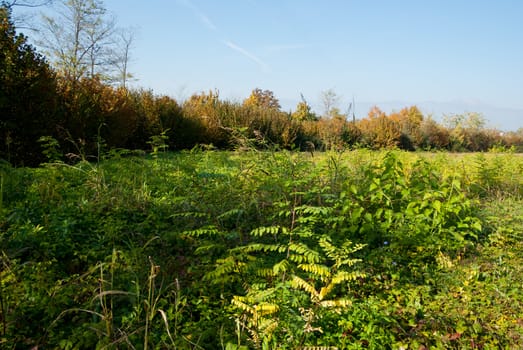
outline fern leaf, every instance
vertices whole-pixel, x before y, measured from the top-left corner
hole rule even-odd
[[[289,244],[288,249],[293,252],[297,253],[301,255],[305,258],[308,263],[317,263],[321,261],[319,253],[314,250],[311,249],[306,245],[302,243],[293,243]]]
[[[255,311],[254,308],[249,305],[245,303],[244,298],[239,296],[233,296],[233,298],[231,301],[232,305],[233,305],[243,311],[248,313],[252,315]]]
[[[210,215],[206,213],[194,212],[183,212],[181,213],[176,213],[169,216],[172,218],[192,218],[190,219],[199,218],[210,219]]]
[[[195,254],[203,255],[206,254],[210,254],[209,252],[215,249],[223,248],[222,247],[222,245],[218,244],[209,244],[205,245],[202,245],[197,248],[196,247]]]
[[[287,259],[283,259],[283,260],[275,264],[272,269],[274,275],[278,275],[278,274],[287,272],[290,266],[289,262]]]
[[[244,253],[263,252],[276,252],[281,253],[285,252],[287,249],[286,245],[272,244],[253,243],[242,247],[238,247],[237,250],[242,250],[240,251]],[[232,252],[235,249],[231,249]]]
[[[331,281],[331,283],[335,285],[344,282],[356,280],[356,279],[366,277],[365,273],[360,272],[356,271],[352,272],[344,271],[338,271],[333,277]]]
[[[349,258],[347,259],[343,259],[336,262],[336,263],[338,267],[345,266],[351,267],[358,263],[362,261],[362,259],[357,259]]]
[[[313,286],[306,281],[301,278],[297,276],[293,276],[291,283],[295,288],[304,290],[305,291],[310,295],[312,299],[316,299],[319,300],[319,295],[318,293]]]
[[[319,298],[317,298],[321,301],[330,293],[336,284],[335,284],[331,282],[327,285],[321,288],[319,294]]]
[[[340,267],[345,265],[352,266],[356,263],[362,261],[360,259],[349,258],[350,254],[360,250],[366,245],[362,244],[358,244],[354,245],[351,241],[345,241],[340,248],[332,244],[330,237],[324,236],[317,242],[322,248],[328,258],[335,261],[335,266]]]
[[[328,207],[321,207],[306,205],[302,205],[304,206],[299,206],[295,208],[296,212],[303,215],[316,216],[321,217],[319,216],[327,217],[332,211],[332,209]]]
[[[299,264],[304,263],[305,259],[302,255],[296,254],[290,254],[289,256],[289,260],[295,263]]]
[[[299,268],[304,271],[312,274],[321,278],[330,277],[331,273],[331,269],[328,267],[324,265],[316,264],[299,264],[298,267]]]
[[[241,209],[231,209],[217,216],[217,219],[224,220],[222,219],[226,219],[230,217],[239,217],[245,212]]]
[[[346,241],[342,244],[342,248],[346,253],[351,254],[360,250],[367,246],[367,244],[360,244],[362,243],[355,244],[354,245],[352,241]]]
[[[242,271],[247,265],[245,262],[239,261],[233,256],[230,256],[224,259],[218,259],[216,262],[216,268],[205,275],[204,279],[212,282],[213,283],[221,283],[229,281],[235,278],[234,275]]]
[[[219,230],[214,226],[206,226],[201,228],[193,230],[182,232],[185,234],[192,237],[209,236],[215,236],[219,234]]]
[[[262,226],[264,227],[260,227],[253,229],[250,233],[251,235],[255,237],[260,237],[268,235],[278,235],[276,234],[281,233],[285,234],[288,230],[284,227],[276,226]]]
[[[328,308],[344,308],[348,307],[352,305],[352,301],[347,299],[338,299],[334,300],[326,300],[319,302],[320,306]]]
[[[268,278],[269,277],[273,277],[277,275],[278,274],[274,272],[273,269],[267,268],[261,268],[256,270],[256,275],[260,277]]]
[[[273,314],[279,311],[279,306],[276,304],[263,302],[254,306],[254,310],[256,313],[257,317],[260,317]]]
[[[248,289],[249,293],[251,290],[257,291],[258,290],[265,290],[267,287],[267,283],[263,282],[259,282],[261,283],[253,283]]]
[[[336,260],[338,255],[338,248],[334,246],[331,242],[331,238],[324,236],[319,239],[318,243],[319,245],[330,259]]]
[[[267,288],[269,289],[259,290],[253,290],[249,292],[249,297],[251,301],[252,299],[252,303],[260,303],[265,301],[266,300],[273,298],[275,292],[275,288]]]
[[[270,319],[264,319],[260,321],[258,327],[262,334],[269,335],[273,333],[277,328],[279,324],[277,320],[273,318],[268,318]]]

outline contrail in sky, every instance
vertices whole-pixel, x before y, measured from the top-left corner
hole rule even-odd
[[[261,66],[261,67],[264,71],[268,71],[270,70],[268,65],[263,61],[255,55],[243,48],[237,45],[230,41],[223,41],[224,44],[230,48],[238,52],[254,62]]]
[[[218,32],[218,28],[207,15],[189,0],[178,0],[178,2],[192,11],[205,26],[209,29],[214,32]],[[222,40],[222,44],[223,43],[228,47],[239,53],[257,64],[266,72],[270,71],[270,67],[262,60],[258,57],[244,48],[236,44],[229,40]]]
[[[217,28],[215,24],[211,21],[209,17],[202,12],[196,10],[197,15],[199,16],[201,21],[210,29],[213,31],[217,31]]]
[[[179,0],[179,2],[194,12],[194,13],[207,28],[213,31],[217,31],[218,28],[216,26],[207,15],[203,12],[191,2],[188,0]]]

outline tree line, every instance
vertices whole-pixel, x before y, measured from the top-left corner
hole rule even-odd
[[[245,147],[275,147],[308,151],[362,147],[375,149],[394,148],[409,150],[485,151],[492,149],[523,150],[523,131],[504,133],[486,128],[483,116],[476,113],[449,116],[440,124],[413,106],[388,114],[374,106],[365,118],[357,120],[336,107],[336,94],[330,90],[322,94],[326,111],[317,115],[303,96],[294,111],[284,112],[272,91],[255,88],[243,102],[234,102],[220,98],[218,91],[199,92],[182,102],[149,90],[129,88],[127,82],[131,77],[127,69],[133,33],[117,30],[114,19],[108,18],[102,3],[94,0],[69,0],[63,3],[62,22],[65,18],[76,19],[65,29],[59,25],[60,18],[44,17],[48,35],[43,44],[45,55],[37,51],[23,34],[17,33],[11,14],[13,5],[3,2],[0,11],[0,158],[16,165],[36,166],[52,157],[62,160],[76,156],[99,155],[100,150],[123,149],[185,149],[204,144],[220,149],[231,149]]]

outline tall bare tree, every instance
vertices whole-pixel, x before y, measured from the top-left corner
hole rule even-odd
[[[129,64],[131,60],[131,50],[134,43],[136,32],[133,28],[119,29],[116,34],[116,38],[114,47],[112,51],[111,62],[114,69],[114,74],[112,78],[114,83],[119,83],[124,88],[126,88],[128,80],[133,78],[133,76],[129,71]]]
[[[48,57],[52,60],[56,69],[71,80],[76,81],[83,77],[93,77],[98,74],[103,79],[110,66],[109,49],[113,44],[115,29],[115,19],[109,16],[101,0],[62,0],[61,7],[55,16],[44,16],[43,21],[42,38],[40,44],[46,49]]]
[[[327,89],[329,90],[323,91],[321,93],[321,101],[323,105],[324,109],[324,116],[328,118],[332,118],[335,114],[339,114],[339,110],[337,106],[340,100],[340,96],[332,89]]]
[[[98,75],[103,79],[108,79],[112,70],[111,59],[112,48],[115,44],[116,36],[116,23],[115,18],[108,15],[106,10],[100,2],[96,2],[99,4],[93,8],[93,13],[90,21],[88,21],[85,29],[87,41],[86,47],[88,52],[87,57],[88,71],[87,75],[91,77]]]

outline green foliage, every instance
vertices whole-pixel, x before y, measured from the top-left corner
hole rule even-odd
[[[56,162],[60,160],[62,156],[62,155],[59,151],[59,143],[56,139],[51,136],[43,136],[38,139],[38,141],[41,145],[42,149],[42,153],[46,156],[48,162]]]
[[[521,211],[521,159],[510,154],[487,154],[484,158],[443,154],[409,154],[397,151],[382,153],[367,150],[308,154],[293,152],[245,151],[225,152],[198,149],[177,153],[165,152],[156,160],[141,156],[114,157],[92,165],[84,161],[73,166],[58,162],[34,169],[0,166],[0,344],[2,348],[30,347],[61,348],[282,348],[449,348],[486,347],[519,348],[522,341],[520,292],[515,287],[521,279]]]
[[[354,303],[350,298],[329,298],[330,292],[341,291],[346,296],[351,293],[347,286],[355,282],[360,285],[365,272],[346,270],[341,266],[350,267],[359,260],[348,256],[357,252],[368,259],[368,263],[373,269],[389,271],[391,262],[407,277],[423,281],[424,277],[419,272],[440,262],[442,254],[460,254],[476,240],[482,229],[480,222],[474,215],[473,202],[465,197],[457,180],[441,178],[428,162],[420,160],[407,169],[394,153],[388,153],[375,164],[362,168],[361,180],[352,182],[346,190],[325,187],[326,182],[316,182],[321,175],[301,161],[292,157],[271,159],[290,180],[280,183],[273,183],[273,190],[282,199],[271,204],[276,210],[269,226],[260,226],[242,235],[247,243],[221,252],[225,255],[216,259],[214,267],[205,278],[223,287],[241,283],[244,294],[232,296],[233,312],[240,326],[239,337],[243,334],[253,346],[260,347],[283,342],[297,346],[306,344],[320,344],[322,338],[316,337],[327,325],[315,323],[320,319],[327,318],[333,308],[342,311]],[[224,234],[215,226],[186,232],[194,237],[210,239]],[[291,340],[283,334],[292,326],[297,337]],[[345,177],[339,167],[333,167],[337,181]],[[351,242],[345,240],[350,237],[362,243],[353,247]],[[305,167],[309,173],[301,173]],[[287,301],[289,294],[295,296]],[[293,318],[287,315],[302,315]]]
[[[167,150],[168,146],[167,142],[169,138],[167,135],[168,129],[163,131],[162,131],[160,135],[155,135],[151,136],[150,140],[148,143],[151,145],[153,157],[157,158],[159,153],[160,152],[164,152]]]
[[[8,9],[0,4],[0,141],[0,158],[17,165],[23,164],[33,166],[37,165],[44,160],[37,143],[39,137],[45,135],[56,135],[57,115],[57,105],[56,86],[53,72],[43,57],[35,51],[33,47],[28,44],[25,36],[16,33]]]
[[[488,151],[490,153],[512,153],[512,154],[516,153],[516,149],[515,146],[508,147],[502,144],[499,144],[499,143],[490,147]]]
[[[311,106],[304,100],[297,104],[296,109],[292,114],[292,118],[295,120],[302,121],[314,121],[318,119],[316,115],[312,112]]]

